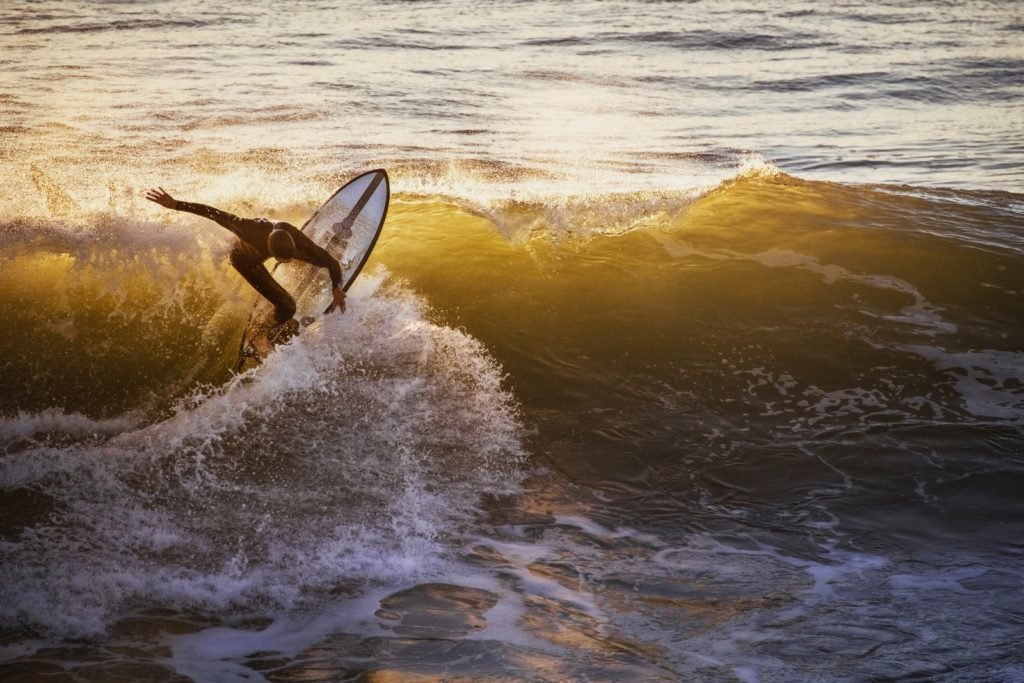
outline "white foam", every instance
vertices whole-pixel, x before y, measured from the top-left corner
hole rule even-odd
[[[755,262],[770,268],[791,268],[809,271],[819,275],[825,284],[834,284],[838,282],[849,282],[877,289],[896,291],[910,298],[912,303],[900,309],[899,314],[880,316],[889,321],[915,326],[921,332],[930,336],[955,333],[958,329],[954,324],[946,322],[939,313],[941,309],[928,303],[924,296],[911,284],[897,277],[877,274],[859,274],[835,264],[822,264],[816,257],[785,249],[775,248],[756,253],[745,253],[727,249],[702,249],[659,231],[648,231],[649,235],[661,245],[669,255],[675,258],[689,258],[695,256],[715,260],[742,260]],[[862,311],[866,315],[877,317],[876,312]]]
[[[19,411],[15,417],[0,417],[0,441],[36,436],[42,433],[57,433],[61,435],[83,437],[96,436],[110,436],[130,429],[136,426],[141,418],[140,416],[128,415],[105,419],[94,419],[77,412],[68,413],[62,408],[53,408],[34,413]]]
[[[27,624],[56,635],[78,637],[99,635],[126,604],[136,603],[218,610],[273,606],[297,608],[337,585],[356,581],[397,583],[444,572],[449,540],[474,515],[481,494],[515,492],[519,479],[519,426],[514,402],[501,386],[501,371],[479,343],[463,333],[426,322],[420,301],[400,289],[380,290],[387,274],[378,273],[352,292],[348,313],[329,316],[249,372],[181,403],[169,419],[133,430],[120,421],[105,425],[112,438],[10,454],[1,464],[0,479],[7,488],[35,484],[57,504],[46,525],[34,526],[4,550],[13,560],[0,567],[0,624]],[[88,431],[98,427],[94,421],[54,414],[5,422],[7,430],[22,434],[53,424]]]
[[[1011,351],[985,350],[975,350],[960,352],[952,352],[941,348],[922,345],[904,345],[899,348],[927,359],[940,371],[957,370],[955,385],[963,400],[966,410],[974,416],[996,418],[1013,422],[1024,422],[1024,402],[1017,389],[1024,381],[1024,354]]]
[[[381,602],[393,589],[369,588],[354,598],[336,600],[320,612],[299,612],[278,616],[266,627],[257,629],[247,628],[213,627],[189,634],[169,637],[167,643],[173,652],[169,661],[178,673],[203,682],[229,683],[248,682],[265,679],[252,669],[234,661],[259,652],[274,652],[286,657],[293,657],[321,642],[333,633],[356,633],[369,637],[390,635],[381,626],[375,614]]]
[[[621,527],[614,529],[610,529],[583,516],[571,515],[560,515],[555,518],[555,524],[575,527],[594,537],[610,539],[632,538],[639,542],[655,545],[660,545],[660,540],[654,535],[640,532],[628,527]]]
[[[979,566],[968,566],[964,567],[944,568],[914,574],[906,573],[894,573],[888,577],[888,583],[893,590],[908,591],[923,591],[933,594],[938,591],[946,591],[963,594],[972,593],[960,584],[961,580],[974,578],[984,575],[989,571],[989,567]]]
[[[653,558],[655,562],[673,570],[700,571],[712,567],[717,576],[747,576],[752,572],[756,574],[771,573],[787,566],[804,571],[813,581],[807,592],[817,600],[828,600],[835,597],[834,587],[853,578],[864,579],[867,573],[885,567],[888,562],[884,557],[840,549],[836,538],[831,538],[821,544],[821,552],[826,561],[817,561],[784,553],[773,547],[752,539],[750,548],[738,548],[727,544],[709,534],[697,534],[690,539],[685,547],[669,548],[658,551]]]

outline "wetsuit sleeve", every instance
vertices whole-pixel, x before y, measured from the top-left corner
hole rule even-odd
[[[328,252],[314,242],[303,233],[296,231],[293,236],[297,249],[296,258],[308,263],[329,269],[333,288],[341,286],[342,276],[342,270],[338,261]]]
[[[238,235],[240,224],[244,221],[237,216],[210,206],[198,203],[186,202],[178,200],[175,204],[175,210],[189,212],[214,221],[223,227]]]

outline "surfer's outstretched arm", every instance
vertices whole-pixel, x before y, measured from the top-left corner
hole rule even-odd
[[[155,188],[147,191],[145,195],[147,199],[167,208],[180,211],[184,211],[196,214],[214,221],[237,235],[239,224],[243,220],[237,216],[207,205],[176,200],[162,188]]]
[[[189,212],[213,220],[236,235],[243,242],[254,248],[264,258],[270,257],[257,242],[263,243],[267,239],[266,235],[273,225],[286,229],[294,241],[296,249],[295,258],[308,263],[328,269],[332,283],[332,302],[325,314],[337,310],[343,313],[346,307],[346,297],[342,284],[342,270],[340,264],[331,254],[311,240],[299,230],[293,226],[283,223],[272,224],[264,219],[244,219],[211,206],[195,203],[176,200],[162,188],[158,187],[147,191],[145,196],[148,200],[170,209]]]

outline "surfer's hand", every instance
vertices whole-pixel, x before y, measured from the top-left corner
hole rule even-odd
[[[336,309],[341,313],[344,313],[346,309],[346,295],[343,289],[339,286],[332,289],[333,302],[327,309],[326,313],[330,313]]]
[[[160,188],[147,190],[145,198],[169,209],[175,209],[177,204],[176,200],[172,197],[162,188]]]

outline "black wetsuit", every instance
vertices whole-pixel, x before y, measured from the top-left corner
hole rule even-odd
[[[190,212],[213,220],[236,235],[239,240],[230,254],[230,263],[257,291],[274,305],[278,323],[284,323],[294,317],[296,306],[294,299],[271,275],[262,263],[271,256],[268,245],[268,237],[274,229],[284,229],[290,233],[296,246],[295,259],[329,269],[333,288],[341,285],[342,273],[340,264],[325,250],[294,226],[284,222],[272,222],[266,219],[245,219],[204,204],[176,201],[175,210]]]

